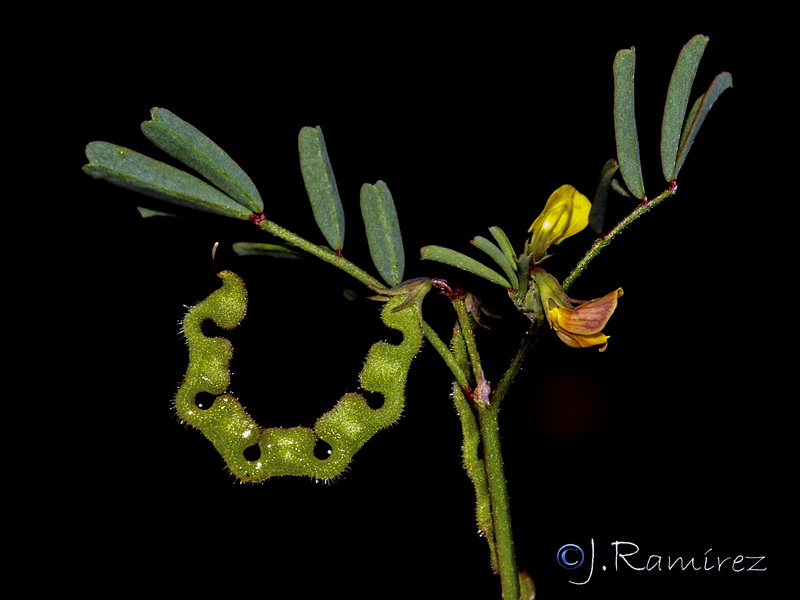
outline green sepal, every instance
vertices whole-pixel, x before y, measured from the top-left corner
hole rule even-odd
[[[732,75],[727,72],[722,72],[716,76],[706,92],[698,98],[687,116],[681,136],[680,146],[676,160],[675,173],[676,177],[697,134],[709,111],[720,95],[727,89],[732,87]]]
[[[503,270],[508,279],[512,283],[511,287],[515,290],[519,287],[519,281],[516,270],[516,262],[508,258],[506,254],[496,245],[488,239],[481,236],[477,236],[472,240],[472,244],[490,256]]]
[[[231,245],[235,253],[239,256],[264,256],[277,258],[300,259],[304,257],[295,249],[280,245],[274,244],[246,242],[237,242]]]
[[[402,310],[411,305],[415,305],[420,317],[420,327],[424,329],[424,323],[422,319],[422,306],[424,299],[433,287],[433,283],[431,279],[425,277],[412,279],[405,281],[400,284],[389,289],[381,290],[379,295],[369,297],[374,300],[386,301],[393,296],[405,296],[401,303],[397,305],[392,309],[395,311]]]
[[[252,213],[242,205],[212,186],[193,176],[176,168],[126,148],[105,142],[96,141],[87,145],[85,153],[90,163],[83,167],[84,172],[95,178],[107,180],[115,185],[182,206],[244,220],[249,219]]]
[[[459,252],[444,247],[432,245],[421,247],[421,259],[426,260],[432,260],[455,267],[479,276],[508,289],[512,288],[510,282],[500,274],[476,260]]]
[[[677,177],[676,160],[690,94],[699,64],[708,41],[708,37],[701,35],[696,35],[682,48],[673,72],[668,89],[661,130],[661,153],[662,171],[666,180],[670,182]]]
[[[615,159],[609,159],[602,169],[597,188],[593,199],[589,217],[589,225],[595,233],[601,234],[603,230],[605,209],[609,190],[612,186],[615,174],[618,172],[619,166]]]
[[[530,255],[522,255],[519,260],[520,278],[520,288],[515,294],[511,295],[512,300],[519,310],[533,321],[540,316],[541,311],[539,307],[540,303],[538,290],[532,278],[531,267],[531,259]],[[524,272],[525,276],[521,277]]]
[[[344,230],[344,213],[332,168],[330,162],[321,128],[303,127],[299,135],[298,143],[301,171],[317,225],[333,251],[340,252],[343,246]]]
[[[634,86],[635,64],[635,48],[627,50],[620,50],[617,54],[613,64],[614,86],[614,121],[617,150],[617,158],[622,177],[628,189],[632,195],[641,200],[646,198],[644,189],[640,158],[638,138],[635,116],[635,101]]]
[[[151,109],[151,120],[141,123],[141,130],[148,139],[159,148],[174,158],[197,172],[229,196],[256,214],[263,212],[264,204],[258,191],[250,178],[233,159],[214,142],[192,125],[184,121],[166,109],[156,107]]]
[[[383,181],[379,181],[374,184],[363,184],[360,193],[360,205],[365,227],[371,257],[380,275],[389,286],[396,286],[402,281],[405,263],[404,248],[395,205],[387,185]]]
[[[528,289],[529,284],[531,261],[530,255],[522,254],[518,260],[519,286],[516,292],[512,297],[516,299],[524,296]]]

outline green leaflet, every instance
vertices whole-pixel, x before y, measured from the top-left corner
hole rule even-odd
[[[477,236],[472,240],[472,244],[490,256],[503,270],[506,276],[511,283],[511,287],[515,290],[519,288],[519,279],[517,273],[517,265],[515,261],[511,259],[495,244],[486,238],[481,236]]]
[[[247,304],[247,292],[241,279],[229,270],[219,273],[223,286],[188,311],[183,321],[183,332],[189,347],[189,363],[184,380],[175,397],[175,407],[179,417],[202,432],[213,444],[234,476],[246,482],[255,482],[282,475],[305,476],[317,479],[330,479],[344,472],[357,451],[375,434],[399,420],[405,401],[405,386],[410,365],[423,344],[418,305],[413,302],[399,310],[405,298],[402,294],[391,297],[382,308],[381,317],[386,326],[403,332],[403,339],[399,346],[380,341],[370,348],[359,378],[360,385],[365,390],[382,394],[385,400],[379,409],[370,408],[363,395],[355,393],[345,394],[332,409],[318,419],[313,429],[304,427],[283,428],[275,427],[261,428],[247,413],[237,399],[227,392],[230,382],[229,364],[233,353],[232,345],[226,338],[205,336],[201,327],[206,320],[211,320],[222,328],[229,329],[239,324],[245,315]],[[315,457],[314,448],[319,439],[330,445],[329,457],[322,459]]]
[[[675,177],[676,177],[696,136],[710,109],[722,93],[727,89],[732,87],[732,77],[730,73],[721,72],[712,82],[708,89],[694,104],[687,117],[682,134],[675,167]]]
[[[405,258],[402,238],[395,205],[387,185],[383,181],[379,181],[374,184],[364,184],[361,189],[360,196],[360,205],[366,231],[371,257],[380,275],[390,287],[397,285],[402,281],[405,263]]]
[[[517,255],[510,241],[504,231],[499,227],[493,226],[488,229],[497,243],[498,246],[503,252],[515,267],[516,268]]]
[[[610,159],[604,166],[602,170],[595,195],[592,201],[592,207],[590,211],[589,220],[590,226],[595,233],[601,234],[603,230],[606,203],[609,189],[611,189],[614,176],[618,172],[619,166],[616,160]]]
[[[299,135],[298,142],[301,171],[316,222],[331,248],[336,252],[340,252],[343,246],[344,232],[344,214],[335,179],[330,162],[321,128],[303,127]]]
[[[83,167],[84,172],[95,178],[104,179],[118,186],[179,205],[239,219],[249,219],[253,213],[244,206],[210,185],[195,177],[176,168],[126,148],[105,142],[90,142],[86,148],[86,156],[90,163]]]
[[[671,183],[677,175],[677,165],[676,160],[690,94],[698,67],[708,41],[707,37],[700,35],[695,35],[681,50],[669,84],[662,124],[661,137],[661,153],[662,171],[666,180]]]
[[[184,121],[166,109],[156,107],[151,109],[151,120],[142,123],[141,129],[145,136],[159,148],[174,158],[196,171],[232,198],[256,214],[263,212],[264,204],[258,191],[250,178],[233,159],[215,143],[192,125]]]
[[[635,48],[628,50],[620,50],[616,55],[613,66],[614,82],[614,121],[617,150],[617,158],[621,174],[631,194],[642,201],[646,198],[643,182],[635,114],[634,76],[635,72]]]
[[[277,258],[301,259],[303,256],[299,251],[293,248],[276,244],[245,242],[237,242],[231,245],[235,253],[239,256],[265,256]]]
[[[511,283],[500,274],[476,260],[459,252],[444,247],[432,245],[421,248],[421,259],[426,260],[432,260],[453,266],[479,276],[508,289],[512,288]]]

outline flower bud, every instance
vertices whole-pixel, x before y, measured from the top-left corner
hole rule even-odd
[[[583,230],[588,224],[589,213],[591,209],[591,202],[571,185],[562,185],[549,198],[542,212],[531,225],[529,231],[532,235],[525,252],[532,256],[534,263],[539,262],[545,258],[549,246],[553,244],[559,244],[565,239]]]

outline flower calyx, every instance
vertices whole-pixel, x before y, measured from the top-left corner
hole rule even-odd
[[[380,294],[370,297],[371,299],[381,301],[386,301],[392,296],[404,295],[405,299],[392,310],[397,311],[401,310],[413,304],[417,306],[421,310],[422,303],[426,295],[434,286],[433,279],[422,277],[419,278],[407,280],[389,289],[383,288],[372,288]]]

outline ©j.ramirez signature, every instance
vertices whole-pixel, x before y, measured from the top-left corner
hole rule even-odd
[[[636,571],[712,571],[721,572],[726,571],[735,573],[746,572],[763,572],[767,570],[765,556],[750,556],[741,554],[734,556],[722,556],[714,552],[712,548],[708,548],[703,554],[682,556],[640,553],[640,547],[635,543],[627,541],[613,541],[611,545],[613,552],[613,570],[618,571],[628,569]],[[592,538],[589,557],[580,546],[573,544],[565,544],[557,551],[557,562],[564,569],[573,570],[587,563],[589,570],[588,575],[584,581],[569,581],[576,585],[585,585],[590,581],[594,573],[596,560],[594,538]],[[607,570],[607,565],[600,565],[603,571]]]

